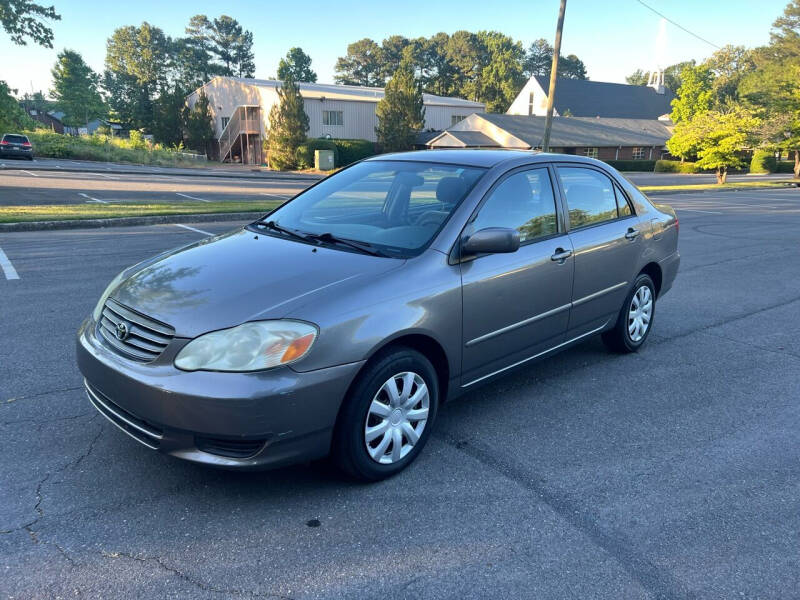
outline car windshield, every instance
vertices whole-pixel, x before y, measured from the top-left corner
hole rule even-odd
[[[3,138],[4,141],[11,143],[20,144],[24,143],[28,141],[27,137],[22,135],[6,134]]]
[[[485,171],[481,168],[424,162],[388,161],[364,161],[331,177],[304,192],[265,218],[275,235],[299,233],[321,242],[339,243],[345,249],[359,251],[358,247],[345,242],[356,242],[381,254],[396,256],[407,256],[417,254],[428,244]]]

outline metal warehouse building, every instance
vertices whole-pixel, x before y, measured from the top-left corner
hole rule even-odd
[[[281,85],[281,81],[218,76],[214,78],[187,97],[187,103],[191,108],[196,103],[202,90],[208,98],[214,122],[215,133],[219,142],[219,159],[226,160],[238,157],[245,163],[256,164],[262,162],[262,142],[269,128],[269,112],[278,99],[277,90]],[[309,137],[330,137],[340,139],[363,139],[376,142],[375,128],[377,124],[376,105],[384,96],[383,88],[310,83],[298,83],[310,124]],[[444,130],[472,114],[485,112],[485,104],[462,99],[424,94],[425,118],[425,129]]]

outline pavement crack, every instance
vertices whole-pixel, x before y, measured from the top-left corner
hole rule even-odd
[[[73,387],[61,388],[58,389],[41,392],[25,396],[13,397],[0,401],[0,406],[16,402],[20,400],[24,400],[33,399],[57,393],[74,391],[83,389],[83,386],[77,386]]]
[[[596,516],[577,499],[548,485],[546,480],[535,474],[530,473],[523,467],[510,460],[498,458],[488,449],[470,440],[464,440],[452,433],[440,428],[432,435],[440,440],[497,472],[531,493],[547,505],[557,514],[617,562],[631,577],[656,598],[668,598],[678,600],[691,600],[696,596],[666,569],[658,566],[644,557],[621,532],[605,530],[597,521]]]
[[[257,592],[232,588],[222,588],[216,587],[195,579],[184,572],[168,564],[159,556],[154,556],[140,555],[122,552],[109,552],[101,551],[101,555],[107,558],[114,559],[124,558],[142,563],[146,563],[151,562],[157,564],[162,570],[191,585],[203,591],[218,594],[222,594],[228,596],[242,596],[256,598],[271,598],[279,600],[294,600],[290,597],[278,594]]]

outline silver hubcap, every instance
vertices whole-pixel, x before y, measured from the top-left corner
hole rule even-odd
[[[628,320],[628,330],[630,338],[634,342],[639,342],[645,335],[650,325],[653,309],[652,295],[649,287],[645,285],[638,288],[635,293],[632,299],[629,311]]]
[[[427,422],[430,398],[427,386],[421,376],[412,372],[403,372],[393,376],[384,383],[374,397],[368,411],[365,424],[365,441],[367,450],[372,459],[382,464],[392,464],[404,458],[419,440]]]

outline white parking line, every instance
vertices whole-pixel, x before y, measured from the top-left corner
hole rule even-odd
[[[87,199],[87,202],[89,202],[107,204],[108,202],[104,200],[94,198],[90,196],[85,193],[79,193],[77,194]]]
[[[8,258],[2,249],[0,247],[0,266],[2,269],[7,280],[15,280],[20,279],[17,272]]]
[[[676,207],[677,212],[678,211],[686,211],[703,213],[708,214],[724,214],[721,212],[715,212],[702,210]]]
[[[214,235],[215,234],[185,225],[181,224],[175,224],[175,226],[179,227],[195,232],[205,235],[210,236]]]
[[[105,178],[112,179],[118,179],[118,177],[101,173],[94,173],[94,174]]]
[[[259,194],[265,196],[269,197],[278,198],[283,200],[287,200],[293,197],[289,195],[275,194],[265,193],[261,193]]]
[[[186,194],[176,192],[177,195],[187,198],[191,199],[208,203],[212,201],[193,196]]]
[[[20,171],[28,174],[35,177],[39,177],[39,175],[29,171],[20,169]]]

